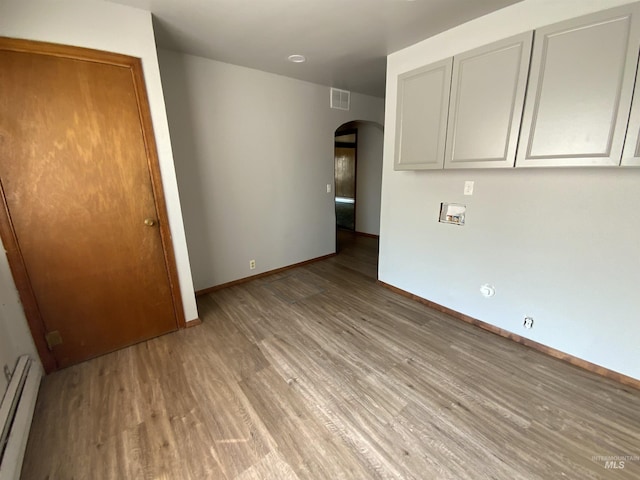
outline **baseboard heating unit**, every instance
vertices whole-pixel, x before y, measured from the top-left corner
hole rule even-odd
[[[0,426],[2,430],[0,438],[0,480],[17,480],[20,476],[23,459],[35,406],[42,373],[40,366],[26,355],[19,358],[8,385],[0,406]]]

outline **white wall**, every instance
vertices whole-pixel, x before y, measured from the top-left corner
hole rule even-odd
[[[351,112],[329,109],[329,88],[264,72],[160,49],[159,56],[185,221],[195,288],[202,289],[335,252],[335,215],[333,207],[333,193],[326,193],[326,184],[333,184],[333,141],[335,128],[354,119],[382,122],[384,100],[357,94],[351,96]],[[249,270],[250,259],[256,259],[257,269]]]
[[[21,306],[18,302],[12,301],[16,294],[12,289],[12,285],[7,285],[7,279],[4,275],[8,270],[0,272],[0,385],[0,400],[5,392],[7,384],[4,374],[4,367],[7,366],[13,372],[18,357],[23,354],[27,354],[38,361],[39,359],[36,349],[29,332]],[[6,256],[1,256],[2,261],[6,264]],[[11,276],[8,280],[12,282]]]
[[[0,399],[7,385],[2,368],[6,365],[13,371],[17,360],[20,355],[28,354],[39,363],[39,358],[25,319],[24,314],[9,268],[5,254],[0,256]]]
[[[360,121],[354,123],[358,130],[357,143],[356,207],[356,221],[355,230],[359,232],[379,235],[380,227],[380,217],[382,174],[383,128],[381,124]]]
[[[389,56],[388,62],[379,277],[383,281],[458,311],[570,354],[640,380],[640,325],[638,321],[640,273],[640,169],[588,169],[488,170],[405,172],[393,172],[397,75],[409,70],[508,36],[583,14],[629,2],[621,0],[527,0],[446,32]],[[462,227],[437,223],[439,205],[442,201],[467,203],[467,225]],[[495,285],[497,293],[494,298],[486,299],[479,294],[479,286],[486,282]],[[475,191],[473,197],[463,196],[464,180],[475,180]],[[529,331],[522,328],[524,315],[534,316],[535,326]]]
[[[140,10],[109,3],[84,0],[35,1],[31,0],[3,0],[0,4],[0,36],[44,41],[98,49],[130,55],[142,58],[164,188],[186,319],[191,320],[197,318],[197,313],[179,201],[168,128],[161,85],[150,13]],[[13,347],[16,353],[30,353],[37,358],[15,287],[9,270],[5,255],[0,255],[0,277],[3,281],[1,286],[0,333],[10,332],[12,341],[0,344],[3,349]]]

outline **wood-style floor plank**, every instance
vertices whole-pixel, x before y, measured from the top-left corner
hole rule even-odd
[[[297,382],[293,379],[285,380],[271,367],[258,373],[251,378],[243,380],[242,389],[264,422],[277,445],[278,449],[300,479],[329,478],[361,479],[367,478],[368,474],[357,454],[337,443],[333,434],[313,411],[313,405],[308,406],[293,386]]]
[[[640,479],[640,392],[562,362],[406,299],[376,284],[377,240],[340,233],[339,256],[208,294],[198,299],[202,326],[170,334],[49,375],[41,387],[23,469],[23,479],[219,479],[223,480],[432,479]],[[623,468],[607,468],[599,456],[628,456]]]

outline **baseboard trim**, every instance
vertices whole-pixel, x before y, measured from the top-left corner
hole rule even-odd
[[[238,285],[271,275],[320,261],[336,256],[336,253],[333,253],[300,262],[261,273],[229,282],[195,291],[195,296],[201,296],[216,291]]]
[[[367,237],[372,238],[379,239],[379,235],[362,232],[356,231],[355,230],[355,234],[359,236]]]
[[[196,317],[196,318],[186,322],[185,327],[185,328],[189,328],[197,326],[202,324],[202,320],[198,317]]]
[[[492,333],[511,340],[541,352],[552,357],[559,359],[588,371],[592,372],[620,383],[640,390],[640,381],[634,378],[592,363],[574,356],[518,335],[493,325],[461,313],[411,293],[378,280],[378,284],[398,294],[418,302],[428,307],[451,316],[457,319],[476,326]]]

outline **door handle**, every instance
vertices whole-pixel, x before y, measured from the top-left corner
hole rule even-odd
[[[156,224],[155,220],[154,220],[150,218],[146,218],[144,221],[144,223],[145,225],[150,227],[155,225]]]

